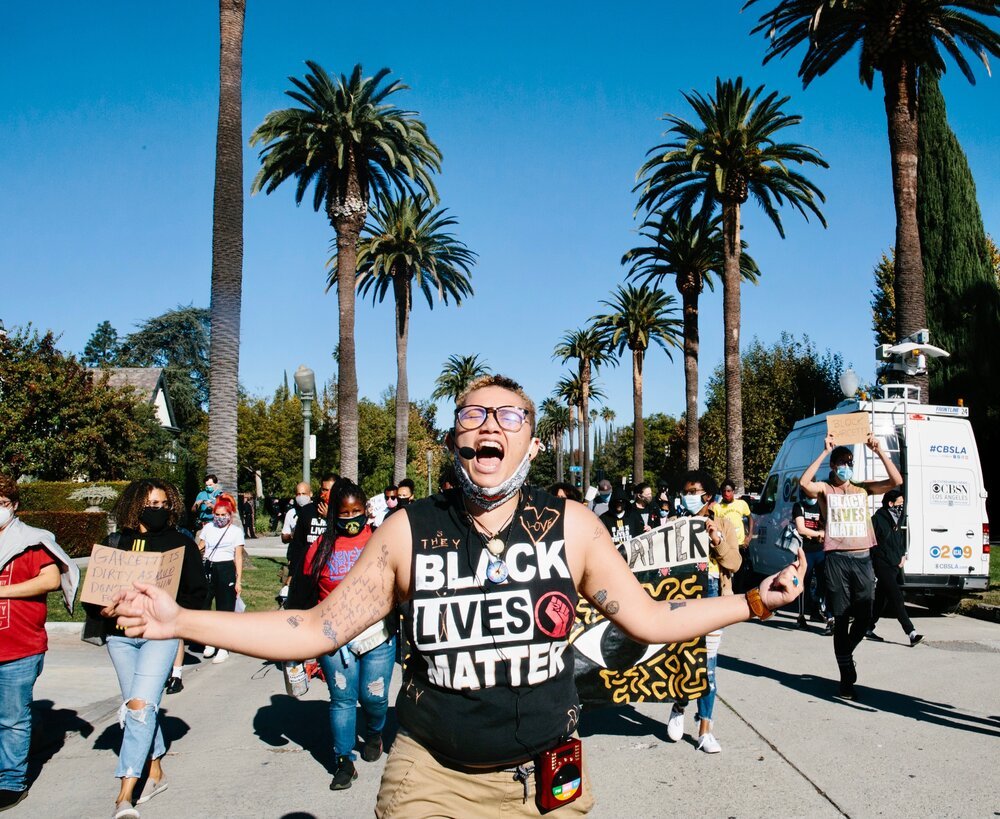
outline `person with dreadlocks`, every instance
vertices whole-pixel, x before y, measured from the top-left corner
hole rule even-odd
[[[119,723],[124,730],[116,773],[120,786],[113,815],[115,819],[137,819],[139,812],[132,804],[143,804],[168,787],[160,761],[166,750],[158,718],[159,703],[178,648],[177,639],[160,640],[126,636],[111,617],[111,608],[84,603],[90,616],[103,617],[107,649],[119,681],[123,702],[119,711]],[[122,492],[113,510],[119,530],[108,537],[106,544],[121,550],[137,552],[164,552],[183,547],[183,559],[176,602],[185,608],[200,609],[208,592],[198,548],[191,536],[177,529],[178,519],[184,508],[177,489],[171,484],[155,479],[142,479],[129,484]],[[142,792],[135,801],[133,791],[150,758],[148,777]]]
[[[329,715],[337,767],[329,789],[338,790],[349,788],[358,775],[354,763],[354,750],[357,738],[356,709],[359,703],[367,721],[361,756],[367,763],[378,760],[382,752],[382,734],[388,708],[388,692],[396,653],[394,627],[388,618],[380,620],[339,649],[318,657],[330,694]],[[360,487],[345,479],[336,484],[329,500],[328,524],[325,533],[311,545],[305,556],[300,576],[294,584],[289,602],[291,608],[308,608],[325,599],[342,582],[361,555],[372,534],[365,510],[367,497]]]

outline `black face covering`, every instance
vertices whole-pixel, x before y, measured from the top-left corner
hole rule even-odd
[[[361,515],[349,518],[337,518],[336,523],[337,530],[342,533],[349,536],[354,536],[361,532],[367,521],[367,515]]]
[[[139,519],[149,532],[157,532],[161,531],[167,526],[170,510],[163,508],[145,507],[140,514]]]
[[[406,506],[410,504],[413,498],[410,497],[397,497],[397,502],[398,506]]]

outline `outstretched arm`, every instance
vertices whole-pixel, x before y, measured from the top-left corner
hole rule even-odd
[[[152,639],[180,638],[270,660],[303,659],[332,651],[345,644],[370,625],[387,616],[398,600],[408,594],[410,569],[410,536],[407,515],[396,515],[374,534],[344,581],[325,599],[312,609],[304,611],[279,610],[266,612],[240,613],[197,611],[181,608],[160,589],[139,583],[134,591],[119,594],[108,616],[117,616],[128,637],[142,636]]]
[[[807,468],[801,477],[799,482],[801,490],[809,497],[816,497],[824,491],[826,484],[823,482],[813,480],[823,460],[829,456],[835,446],[832,434],[828,433],[825,439],[824,448],[819,454],[812,464]]]
[[[866,490],[871,494],[882,494],[898,486],[902,485],[903,479],[891,458],[883,449],[874,435],[870,434],[866,445],[879,456],[886,470],[888,478],[880,481],[868,481],[863,484]]]
[[[592,513],[582,507],[568,505],[566,535],[578,588],[585,597],[633,639],[650,644],[686,641],[718,629],[750,618],[750,610],[744,595],[686,600],[655,601],[648,595],[613,545],[609,535]],[[772,611],[796,599],[804,585],[806,562],[801,556],[798,561],[762,583],[760,589],[762,601]]]

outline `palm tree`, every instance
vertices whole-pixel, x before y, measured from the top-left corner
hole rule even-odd
[[[700,220],[689,218],[672,219],[658,212],[643,224],[640,234],[648,241],[646,245],[629,250],[622,259],[623,264],[632,263],[627,276],[639,279],[645,284],[659,285],[664,277],[674,275],[676,287],[681,296],[683,309],[684,364],[686,407],[686,461],[688,469],[698,469],[700,459],[700,436],[698,406],[699,378],[698,372],[699,352],[699,298],[706,284],[714,291],[713,274],[720,275],[724,265],[723,244],[719,218],[714,219],[706,228]],[[747,242],[741,242],[740,266],[742,280],[756,283],[759,271],[755,261],[745,251]]]
[[[570,414],[568,408],[560,404],[555,398],[550,397],[543,400],[539,408],[540,413],[536,430],[538,436],[554,448],[555,456],[555,467],[557,480],[562,481],[565,475],[562,454],[562,440],[569,426],[570,420]]]
[[[674,297],[666,294],[660,289],[644,285],[640,287],[629,284],[617,288],[611,301],[601,301],[611,312],[593,316],[591,320],[598,331],[604,334],[607,346],[621,356],[626,347],[632,351],[633,409],[634,416],[633,481],[639,484],[644,478],[643,370],[645,355],[651,343],[656,343],[672,359],[670,348],[679,346],[681,320],[675,318],[677,311]]]
[[[721,207],[723,242],[723,295],[727,444],[727,471],[743,492],[742,403],[740,372],[740,219],[741,207],[751,196],[784,238],[778,207],[787,203],[807,219],[810,211],[826,226],[816,200],[825,201],[820,189],[789,165],[828,165],[811,147],[778,141],[779,132],[802,121],[800,116],[786,114],[782,109],[789,99],[774,92],[762,97],[765,88],[746,89],[741,78],[723,81],[719,78],[714,97],[693,92],[684,95],[700,121],[692,124],[674,115],[665,116],[673,141],[654,147],[639,173],[639,208],[660,209],[669,217],[688,217],[697,209],[701,220],[707,223]]]
[[[601,411],[601,419],[606,423],[605,436],[605,441],[609,440],[613,433],[613,422],[616,416],[616,414],[612,408],[604,406]]]
[[[927,326],[923,266],[917,217],[918,73],[926,69],[941,74],[947,69],[941,49],[948,53],[971,84],[977,80],[960,46],[968,48],[989,68],[987,54],[1000,55],[1000,34],[966,12],[987,17],[1000,17],[998,3],[987,0],[919,0],[779,0],[770,11],[763,13],[752,33],[765,32],[770,41],[765,63],[776,57],[783,57],[804,43],[807,47],[798,72],[805,88],[860,44],[859,79],[871,90],[876,72],[881,73],[888,130],[896,220],[895,251],[896,337],[901,339]],[[927,399],[927,374],[912,379]],[[749,0],[744,9],[760,1]]]
[[[589,404],[593,372],[603,364],[613,365],[617,363],[607,346],[601,332],[592,327],[567,332],[554,349],[554,357],[559,358],[564,363],[571,359],[577,359],[581,393],[580,407],[582,427],[582,437],[581,448],[583,489],[589,487],[590,472],[589,453]]]
[[[237,462],[237,417],[243,250],[243,192],[241,79],[245,0],[220,0],[220,89],[214,193],[210,315],[211,327],[209,357],[209,419],[207,464],[227,490],[236,491],[238,483]]]
[[[390,70],[384,67],[372,77],[363,77],[361,64],[356,65],[350,77],[331,78],[319,64],[308,60],[306,79],[289,78],[295,89],[285,93],[303,106],[271,111],[251,136],[251,145],[264,145],[260,152],[261,167],[251,189],[269,194],[289,178],[296,178],[295,201],[300,204],[311,185],[313,209],[324,209],[336,233],[339,317],[338,366],[338,422],[341,451],[341,475],[356,481],[358,457],[358,396],[354,329],[357,244],[367,217],[370,198],[387,194],[391,190],[422,190],[437,198],[430,172],[440,170],[441,151],[428,138],[425,125],[414,112],[400,109],[385,100],[408,87],[396,80],[382,85]]]
[[[582,420],[585,414],[583,409],[584,381],[582,374],[578,371],[565,376],[557,382],[554,395],[563,400],[567,407],[569,415],[569,423],[567,431],[569,435],[569,449],[572,462],[574,448],[573,433],[575,427],[577,433],[577,449],[581,466],[581,475],[584,468],[582,464],[584,456],[586,435]],[[606,398],[603,390],[597,383],[591,380],[588,385],[587,396],[599,400]],[[584,489],[589,485],[585,483]]]
[[[442,369],[441,373],[435,381],[436,387],[431,396],[432,400],[449,399],[456,402],[472,381],[491,372],[490,367],[484,362],[480,362],[477,354],[469,356],[453,355],[449,357]]]
[[[414,285],[420,289],[432,310],[435,293],[446,305],[450,296],[459,306],[463,297],[472,295],[472,287],[467,277],[477,255],[444,229],[458,223],[442,209],[435,210],[428,197],[403,194],[397,200],[385,200],[381,209],[371,214],[357,253],[357,291],[363,297],[371,293],[373,302],[382,302],[391,288],[394,297],[397,365],[395,456],[393,481],[397,483],[405,477],[408,458],[408,428],[410,407],[408,394],[407,353],[409,322]],[[328,289],[338,282],[337,244],[329,262]]]

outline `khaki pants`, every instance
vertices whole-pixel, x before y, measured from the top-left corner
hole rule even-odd
[[[450,819],[466,819],[470,817],[534,817],[541,816],[535,800],[535,781],[533,775],[528,782],[528,798],[524,801],[524,786],[508,771],[473,774],[459,771],[443,766],[421,745],[409,736],[401,734],[396,737],[388,757],[378,796],[375,813],[378,819],[426,819],[430,817],[446,817]],[[578,799],[545,815],[557,819],[586,815],[595,805],[585,764],[583,774],[583,793]]]

